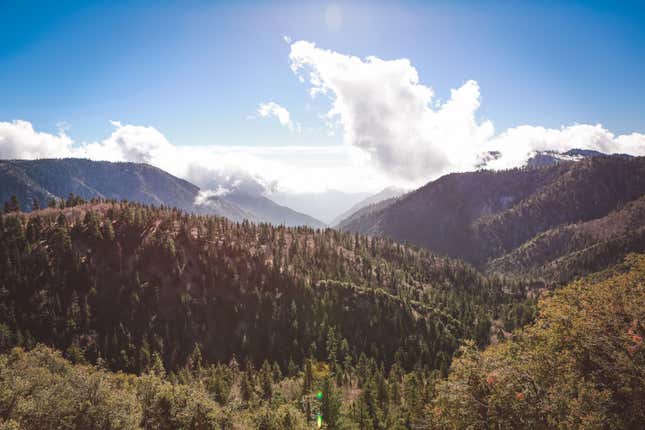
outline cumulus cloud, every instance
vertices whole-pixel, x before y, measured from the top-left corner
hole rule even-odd
[[[72,155],[72,139],[61,130],[58,135],[35,131],[31,123],[27,121],[17,120],[10,122],[0,122],[0,158],[5,159],[31,159],[61,157],[67,157]]]
[[[99,160],[116,161],[126,161],[153,164],[153,161],[165,158],[172,153],[175,149],[168,141],[163,134],[153,127],[146,126],[124,125],[117,121],[109,121],[115,128],[114,132],[106,139],[100,142],[84,143],[74,150],[74,156]]]
[[[408,59],[384,60],[371,56],[364,59],[319,48],[312,42],[299,41],[292,43],[289,57],[292,70],[300,80],[308,82],[310,96],[325,95],[331,100],[331,107],[325,116],[326,123],[342,128],[345,142],[366,152],[379,167],[393,178],[419,183],[432,179],[451,171],[471,170],[481,163],[482,155],[488,151],[500,151],[501,156],[487,166],[495,168],[515,167],[524,163],[534,151],[548,150],[563,151],[574,148],[596,149],[602,152],[622,152],[638,155],[645,153],[645,135],[636,133],[617,137],[600,125],[576,125],[559,129],[550,129],[523,125],[496,135],[492,121],[479,119],[477,113],[480,106],[480,88],[476,81],[468,81],[458,88],[451,91],[450,98],[442,103],[435,100],[433,89],[421,83],[417,71]]]
[[[432,88],[422,84],[417,71],[408,59],[385,60],[374,57],[361,58],[318,48],[314,43],[300,41],[291,44],[290,56],[291,68],[307,85],[311,95],[329,98],[330,107],[322,118],[331,128],[341,129],[346,145],[314,146],[189,146],[172,144],[156,127],[125,124],[112,120],[113,132],[103,139],[91,142],[74,142],[63,128],[55,133],[39,132],[27,121],[0,122],[0,159],[81,157],[96,160],[146,162],[192,182],[204,190],[204,198],[220,197],[234,191],[256,194],[269,194],[275,191],[290,192],[315,192],[337,189],[349,192],[376,191],[392,185],[413,187],[451,171],[471,170],[483,165],[498,169],[520,166],[536,151],[566,151],[573,148],[592,149],[607,153],[645,154],[645,134],[635,133],[616,136],[601,125],[577,124],[556,129],[524,125],[496,133],[491,121],[479,119],[480,89],[476,81],[469,81],[452,91],[447,101],[437,102]],[[260,104],[257,115],[276,119],[284,126],[295,131],[301,129],[292,120],[288,110],[274,102]]]
[[[270,117],[275,117],[279,121],[282,126],[287,127],[290,131],[294,132],[295,131],[300,132],[300,125],[296,123],[292,122],[289,111],[284,107],[274,102],[267,102],[259,105],[257,112],[260,116],[265,118]]]
[[[363,59],[318,48],[311,42],[299,41],[291,45],[290,57],[292,70],[301,76],[305,75],[311,86],[310,95],[325,94],[331,98],[332,105],[326,116],[328,120],[333,121],[343,128],[345,141],[367,152],[380,167],[395,176],[410,180],[428,176],[429,171],[441,173],[452,168],[463,168],[473,164],[475,155],[494,132],[492,124],[488,121],[477,121],[475,114],[480,105],[478,84],[473,81],[466,82],[461,88],[452,91],[450,99],[435,109],[431,108],[434,94],[432,89],[420,83],[417,71],[406,58],[388,61],[373,57]]]

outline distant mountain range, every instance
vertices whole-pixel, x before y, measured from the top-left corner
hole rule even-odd
[[[541,167],[528,167],[502,171],[481,171],[446,175],[400,198],[383,202],[378,206],[340,222],[340,229],[376,236],[386,236],[401,242],[406,241],[452,257],[460,258],[490,270],[519,274],[518,263],[526,266],[534,274],[544,276],[558,272],[559,281],[566,281],[575,271],[584,272],[585,260],[593,261],[596,266],[617,261],[627,252],[645,250],[643,231],[645,217],[641,216],[645,191],[645,157],[603,156],[582,156],[578,162],[558,162],[540,163]],[[555,265],[569,265],[569,272],[551,270]]]
[[[246,195],[240,192],[232,192],[222,196],[211,196],[196,202],[201,189],[190,182],[176,177],[158,168],[140,163],[93,161],[82,159],[70,158],[64,159],[21,160],[0,160],[0,202],[8,200],[12,195],[16,195],[21,204],[23,210],[30,210],[34,199],[43,207],[53,198],[63,198],[72,193],[85,199],[100,198],[126,200],[154,205],[162,205],[179,208],[193,212],[213,214],[226,217],[235,221],[246,219],[257,222],[266,222],[291,226],[306,225],[316,228],[325,227],[323,223],[311,217],[275,203],[263,196]]]

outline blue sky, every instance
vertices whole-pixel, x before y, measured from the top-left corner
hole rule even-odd
[[[386,60],[407,58],[418,73],[420,84],[433,88],[436,100],[449,100],[451,91],[471,79],[479,83],[481,107],[476,111],[477,121],[491,120],[497,133],[523,124],[556,129],[563,126],[600,123],[616,135],[645,131],[645,2],[525,2],[515,1],[493,2],[426,1],[390,2],[282,2],[58,1],[0,0],[0,121],[26,120],[37,130],[54,133],[61,123],[76,143],[101,140],[115,129],[108,120],[156,128],[174,145],[277,146],[340,145],[344,135],[342,130],[329,137],[321,117],[330,109],[329,97],[309,97],[310,82],[301,82],[290,68],[290,46],[282,37],[313,42],[318,47],[362,58],[373,56]],[[257,117],[258,104],[270,101],[283,105],[306,132],[295,134],[271,119]]]
[[[27,119],[39,128],[53,130],[57,122],[66,122],[77,139],[90,140],[109,131],[108,119],[156,126],[176,144],[231,144],[300,143],[298,137],[290,135],[273,123],[246,120],[261,101],[274,100],[290,109],[302,122],[317,126],[317,111],[306,111],[309,96],[288,68],[288,48],[281,36],[312,41],[322,47],[362,57],[372,55],[387,59],[408,57],[419,72],[421,82],[434,88],[439,97],[447,97],[448,90],[471,78],[478,81],[482,90],[482,115],[493,120],[498,129],[521,124],[537,124],[553,127],[579,122],[601,123],[615,132],[645,131],[645,6],[632,2],[540,2],[540,6],[511,2],[384,2],[337,2],[342,11],[342,26],[332,29],[325,24],[325,2],[162,2],[4,1],[0,1],[0,120]]]

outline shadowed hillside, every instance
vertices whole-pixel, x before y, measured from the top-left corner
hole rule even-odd
[[[284,366],[291,360],[301,363],[306,356],[356,360],[364,353],[389,366],[396,361],[408,369],[419,363],[445,370],[461,338],[471,338],[483,345],[488,342],[494,320],[525,301],[527,290],[523,285],[485,277],[470,266],[381,239],[372,239],[328,230],[317,232],[308,228],[274,227],[268,224],[232,223],[224,218],[193,216],[179,211],[132,204],[99,203],[60,210],[49,209],[19,216],[3,216],[0,232],[0,287],[3,292],[1,322],[10,328],[12,342],[22,345],[44,340],[65,351],[76,350],[92,362],[103,356],[111,368],[138,371],[147,368],[150,355],[156,350],[170,369],[183,364],[197,342],[206,360],[229,361],[233,356],[258,363],[268,357]],[[529,312],[508,322],[511,326],[531,317]]]
[[[356,231],[364,234],[390,237],[398,241],[406,241],[452,257],[461,258],[480,266],[494,259],[521,252],[517,249],[545,232],[574,223],[582,223],[605,217],[645,194],[645,158],[605,157],[598,156],[577,162],[562,162],[548,167],[515,169],[501,172],[483,171],[447,175],[393,202],[341,223],[341,228],[346,231]],[[603,222],[616,225],[604,235],[589,237],[587,244],[613,242],[618,248],[612,248],[613,262],[630,251],[642,250],[643,244],[638,228],[643,227],[643,217],[634,217],[628,232],[621,230],[622,220],[621,216],[611,216]],[[542,250],[534,248],[548,245],[545,240],[534,240],[531,244],[534,253],[554,254],[563,257],[568,252],[581,251],[563,241],[549,242],[549,246],[562,246],[562,249]],[[493,269],[507,270],[511,267],[500,262],[490,264]],[[624,212],[635,210],[635,206],[628,206]],[[599,220],[597,226],[605,225]]]

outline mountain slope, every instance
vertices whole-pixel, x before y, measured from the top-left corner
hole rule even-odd
[[[0,160],[0,201],[5,201],[15,194],[20,202],[23,210],[30,210],[34,199],[44,208],[52,198],[60,199],[72,194],[77,195],[86,200],[99,199],[129,200],[147,204],[163,205],[188,210],[195,210],[194,203],[200,189],[189,182],[173,176],[162,170],[149,165],[137,163],[114,163],[71,158],[65,159],[20,160]],[[209,212],[241,220],[244,211],[225,202],[219,202],[219,206],[208,208]]]
[[[263,222],[267,222],[272,224],[290,226],[306,225],[313,228],[322,228],[327,227],[323,222],[305,214],[296,211],[288,207],[277,204],[268,198],[261,195],[252,195],[247,193],[237,192],[233,192],[224,196],[224,199],[233,203],[248,212],[254,214],[254,221]]]
[[[511,252],[540,233],[566,224],[584,222],[603,217],[645,194],[645,157],[629,158],[617,156],[588,158],[577,162],[564,162],[540,168],[527,168],[496,172],[482,171],[447,175],[401,198],[389,206],[372,212],[342,226],[343,230],[391,237],[398,241],[408,241],[439,253],[464,259],[478,265]]]
[[[424,428],[435,429],[495,428],[500,429],[547,429],[560,428],[583,429],[641,429],[645,420],[643,401],[645,397],[645,359],[643,337],[645,333],[645,254],[631,254],[620,266],[567,285],[539,303],[539,315],[534,323],[514,333],[511,339],[488,348],[482,352],[470,347],[463,348],[460,357],[453,362],[450,376],[435,386],[436,394]]]
[[[353,205],[350,209],[335,217],[330,223],[331,226],[337,226],[339,225],[348,218],[352,216],[360,210],[364,208],[381,202],[385,200],[389,200],[402,195],[406,192],[402,189],[393,187],[388,187],[375,194],[364,199]]]
[[[399,199],[396,197],[393,198],[382,200],[376,203],[370,204],[359,209],[340,221],[335,227],[340,230],[356,230],[361,231],[361,229],[368,226],[362,223],[370,224],[371,220],[370,216],[381,211],[395,203]]]
[[[309,225],[315,227],[322,227],[323,223],[285,207],[279,206],[264,197],[250,198],[237,198],[234,193],[229,196],[211,196],[199,200],[199,187],[185,180],[176,177],[158,168],[146,164],[136,163],[95,161],[69,158],[65,159],[21,160],[0,160],[0,202],[7,201],[14,193],[21,203],[23,210],[30,210],[34,199],[38,200],[41,207],[45,207],[52,198],[65,198],[70,194],[78,195],[86,200],[97,199],[127,200],[152,205],[163,205],[201,213],[223,216],[236,221],[248,220],[257,222],[284,223],[288,225]],[[234,201],[242,202],[242,207]]]
[[[0,161],[0,164],[9,164],[22,172],[25,177],[37,184],[50,195],[65,197],[71,193],[88,200],[94,198],[126,199],[147,204],[164,205],[186,209],[191,208],[200,188],[186,181],[175,177],[153,166],[135,163],[116,163],[75,159],[22,160]],[[12,193],[11,187],[5,186],[3,177],[3,185],[0,191],[0,199],[7,199]],[[35,190],[31,185],[22,200],[25,209],[31,202],[28,195]],[[40,205],[44,207],[48,201],[42,200]],[[37,194],[32,197],[41,198],[43,193]]]
[[[565,152],[549,151],[537,151],[527,160],[526,165],[529,167],[541,167],[569,161],[580,161],[587,158],[602,156],[606,156],[610,155],[598,151],[585,149],[572,149]],[[626,154],[611,154],[611,156],[629,158],[630,156]]]
[[[223,218],[197,216],[170,209],[160,209],[134,204],[101,202],[58,210],[46,209],[25,214],[0,216],[0,323],[9,342],[42,341],[68,352],[71,348],[93,363],[100,355],[111,368],[140,372],[148,367],[151,353],[158,352],[171,370],[183,366],[197,343],[205,360],[227,362],[234,356],[258,364],[268,357],[285,368],[291,359],[300,364],[309,356],[329,361],[331,356],[356,362],[363,353],[388,366],[396,360],[408,370],[418,363],[445,371],[461,338],[475,339],[481,346],[488,342],[493,320],[526,300],[527,288],[522,283],[484,276],[465,263],[438,257],[382,239],[371,239],[331,230],[317,231],[304,227],[290,228],[231,222]]]
[[[502,272],[519,276],[543,277],[563,284],[583,274],[594,272],[618,263],[629,253],[634,252],[645,253],[645,195],[637,199],[603,217],[584,222],[564,225],[543,232],[506,254],[488,263],[487,270],[495,272]]]

